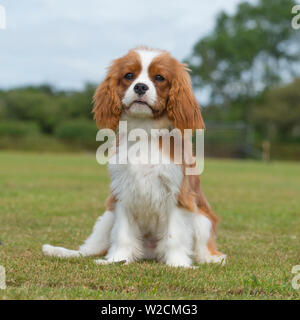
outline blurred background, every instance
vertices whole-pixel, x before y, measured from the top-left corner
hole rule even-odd
[[[202,110],[207,129],[205,135],[205,156],[265,159],[300,160],[300,29],[292,28],[292,19],[297,15],[291,9],[299,2],[291,0],[267,0],[245,1],[234,0],[200,1],[195,0],[173,1],[114,0],[110,1],[92,0],[85,1],[31,0],[24,1],[10,0],[0,0],[6,12],[6,29],[0,29],[0,149],[62,152],[95,151],[99,143],[95,141],[97,129],[91,115],[93,92],[101,81],[111,60],[119,57],[135,46],[142,45],[169,50],[175,57],[189,64],[195,92]]]

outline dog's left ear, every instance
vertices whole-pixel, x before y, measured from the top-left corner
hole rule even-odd
[[[181,130],[186,129],[192,129],[192,130],[205,128],[204,122],[202,118],[200,108],[197,102],[192,89],[191,80],[185,64],[182,64],[175,60],[174,76],[171,85],[167,106],[167,110],[169,118],[173,121],[175,127]]]
[[[105,79],[97,88],[93,98],[94,107],[93,108],[94,118],[99,128],[108,128],[113,130],[117,129],[121,114],[122,111],[121,102],[117,92],[118,75],[117,66],[117,61],[114,61],[112,65],[109,69]]]

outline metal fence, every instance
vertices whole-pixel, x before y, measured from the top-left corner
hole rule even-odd
[[[206,122],[205,139],[205,156],[212,157],[246,158],[253,158],[262,159],[261,151],[255,148],[254,139],[254,130],[252,127],[241,122],[231,123],[223,124],[225,123]]]

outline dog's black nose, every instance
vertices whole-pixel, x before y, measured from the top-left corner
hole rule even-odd
[[[134,89],[135,93],[139,95],[140,96],[144,95],[145,93],[149,88],[146,84],[142,83],[137,83],[134,87]]]

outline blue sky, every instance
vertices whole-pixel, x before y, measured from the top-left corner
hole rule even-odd
[[[85,82],[89,81],[97,83],[101,81],[111,60],[124,54],[131,48],[141,44],[169,50],[176,57],[182,61],[191,51],[193,44],[213,28],[216,15],[221,9],[229,13],[234,12],[239,0],[201,0],[185,0],[181,1],[173,0],[112,0],[108,1],[100,0],[22,0],[0,0],[0,4],[6,8],[7,30],[0,30],[0,88],[7,88],[27,84],[49,83],[58,88],[73,89],[80,89]]]

